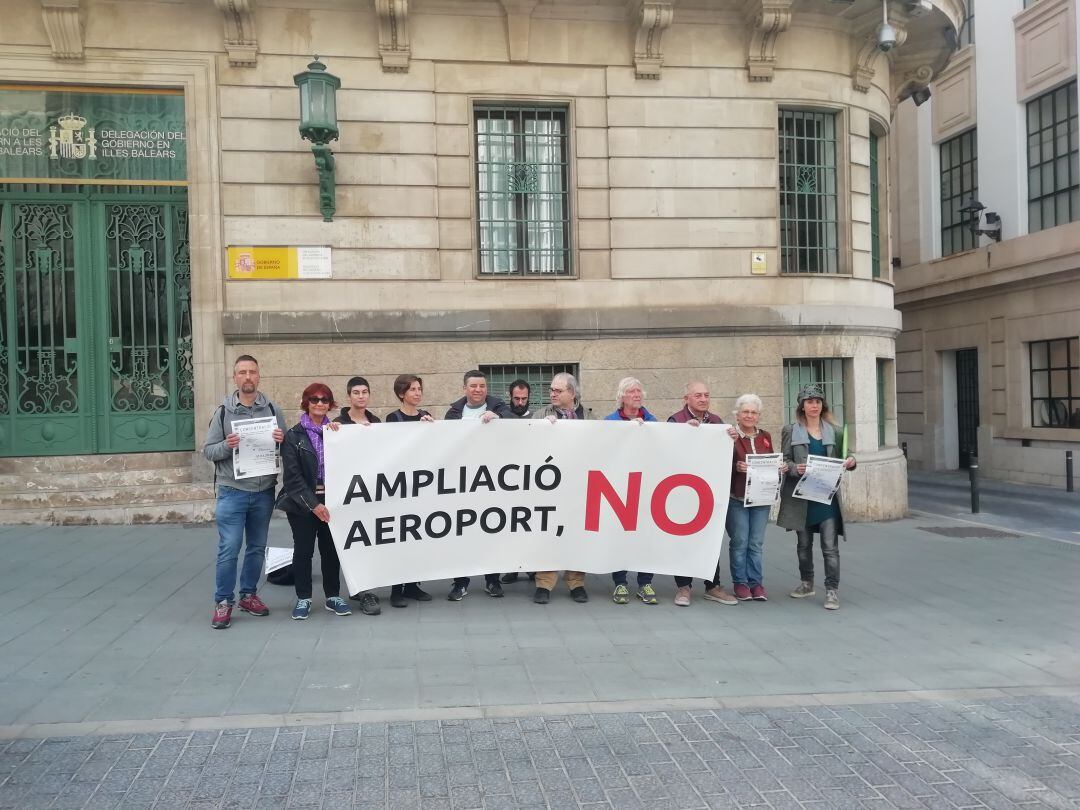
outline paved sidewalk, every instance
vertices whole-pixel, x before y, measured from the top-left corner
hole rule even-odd
[[[305,623],[288,619],[292,589],[263,586],[271,617],[237,616],[227,632],[209,629],[216,534],[209,526],[0,528],[0,591],[7,607],[0,629],[0,807],[553,807],[845,807],[1080,806],[1080,625],[1076,622],[1080,548],[1031,533],[994,533],[950,517],[923,514],[885,524],[855,524],[842,548],[841,611],[823,611],[822,596],[796,601],[784,595],[797,579],[793,536],[770,526],[766,546],[766,579],[771,601],[727,607],[697,599],[689,609],[674,607],[671,577],[657,577],[660,606],[611,604],[609,577],[589,576],[590,604],[573,604],[560,584],[549,606],[533,605],[529,582],[510,585],[501,601],[474,590],[461,604],[445,602],[446,582],[426,583],[436,600],[373,616],[336,617],[319,610]],[[275,522],[271,540],[285,540],[287,528]]]
[[[0,807],[51,807],[264,808],[298,807],[455,810],[471,808],[666,808],[821,808],[1076,807],[1080,791],[1080,702],[1030,697],[969,702],[921,702],[851,706],[573,715],[569,716],[353,724],[18,740],[0,746]]]
[[[1053,539],[1080,544],[1080,491],[1068,492],[1063,489],[1010,483],[984,478],[980,480],[980,512],[972,515],[970,479],[967,471],[953,471],[933,472],[909,471],[909,506],[913,513],[928,513],[953,517],[963,521],[1048,537]]]

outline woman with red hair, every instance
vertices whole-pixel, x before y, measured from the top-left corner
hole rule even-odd
[[[297,600],[291,615],[294,620],[308,619],[312,600],[312,563],[316,542],[319,550],[326,610],[338,616],[351,615],[348,603],[340,597],[340,564],[329,526],[329,512],[325,504],[325,462],[323,432],[327,429],[336,429],[340,426],[328,419],[328,413],[336,404],[331,390],[324,383],[316,382],[307,386],[302,393],[300,421],[286,432],[281,448],[283,472],[283,488],[277,499],[277,507],[286,512],[294,540],[293,570]],[[373,616],[381,611],[376,595],[369,593],[361,598],[361,610]]]

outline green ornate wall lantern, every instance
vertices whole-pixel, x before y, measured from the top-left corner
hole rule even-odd
[[[339,134],[336,109],[336,91],[340,86],[340,79],[326,71],[326,65],[320,62],[317,54],[307,70],[294,76],[294,82],[300,91],[300,118],[299,131],[303,139],[313,142],[312,148],[319,177],[320,209],[325,222],[331,222],[336,209],[335,162],[329,142],[337,139]]]

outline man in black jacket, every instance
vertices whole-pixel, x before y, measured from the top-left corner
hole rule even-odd
[[[488,395],[486,373],[475,369],[464,373],[464,396],[451,405],[443,418],[449,420],[478,419],[485,424],[499,418],[515,418],[514,414],[504,402],[495,397]],[[450,601],[461,601],[467,594],[470,577],[456,577],[447,598]],[[498,573],[485,574],[485,591],[492,597],[503,597],[503,592]]]

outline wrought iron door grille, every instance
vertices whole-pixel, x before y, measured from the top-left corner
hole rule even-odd
[[[839,273],[836,141],[836,115],[831,113],[791,110],[780,110],[779,118],[781,273]]]
[[[505,107],[483,105],[475,107],[477,218],[480,276],[565,276],[571,273],[567,146],[567,108],[555,106]]]
[[[979,400],[978,353],[977,348],[961,349],[956,352],[957,415],[957,430],[960,468],[967,468],[978,454]]]

